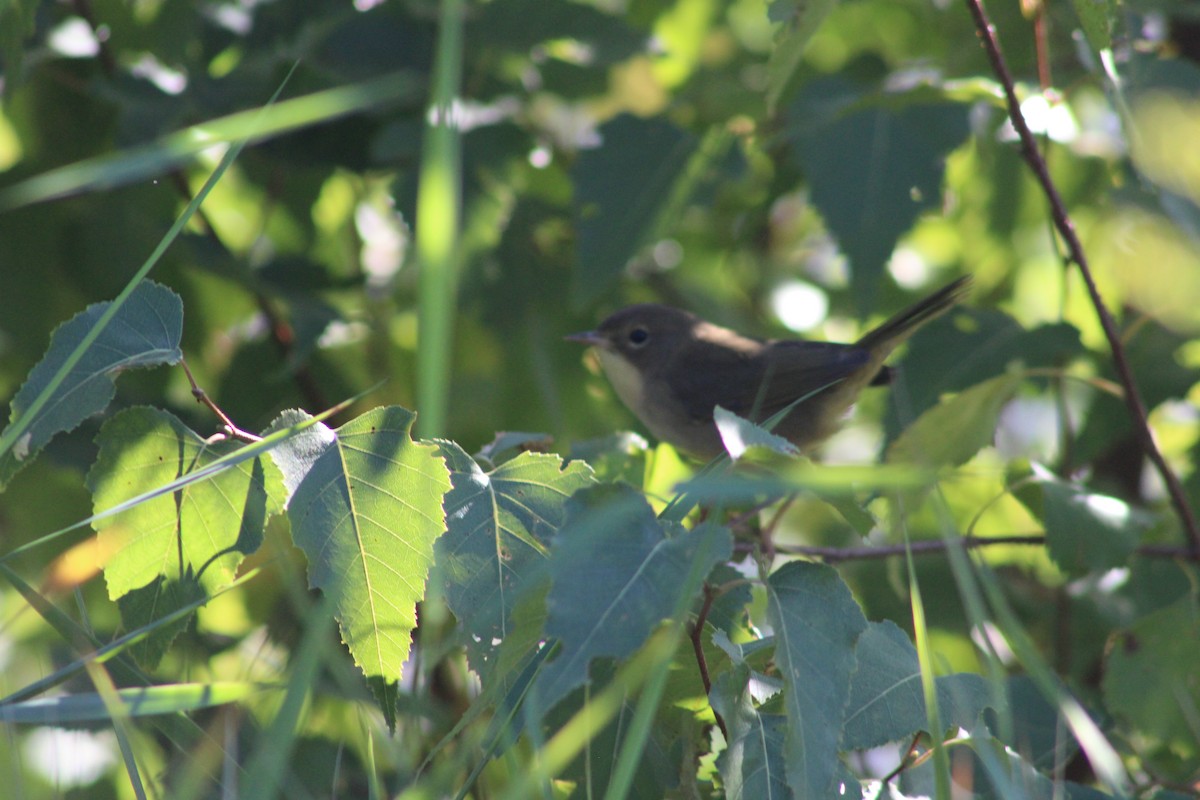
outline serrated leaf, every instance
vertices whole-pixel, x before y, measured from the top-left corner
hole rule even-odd
[[[564,465],[559,456],[525,452],[487,473],[455,443],[439,442],[440,451],[449,468],[453,488],[444,500],[448,532],[435,543],[447,604],[467,633],[467,652],[472,668],[479,673],[492,658],[497,645],[506,640],[512,631],[512,616],[523,593],[532,585],[534,576],[541,575],[549,544],[564,519],[567,500],[575,491],[595,483],[590,468],[580,461]]]
[[[911,641],[893,622],[870,622],[858,641],[856,655],[858,666],[852,681],[841,744],[843,749],[866,749],[907,738],[929,727],[922,688],[918,655]],[[964,673],[935,678],[940,718],[947,729],[972,727],[991,700],[986,681],[979,675]]]
[[[8,438],[19,420],[25,428],[11,448],[0,454],[0,489],[57,434],[72,430],[88,417],[105,409],[115,394],[114,378],[123,370],[177,363],[182,356],[179,346],[183,314],[182,301],[174,292],[156,283],[145,281],[136,287],[96,339],[56,388],[49,390],[54,375],[110,306],[110,302],[93,304],[55,329],[47,352],[34,368],[12,401],[9,426],[4,430],[4,438]],[[42,406],[27,420],[20,419],[41,394],[51,392]]]
[[[696,137],[664,119],[642,119],[626,114],[609,121],[601,128],[602,146],[581,153],[572,170],[575,193],[574,211],[577,234],[577,268],[573,295],[580,304],[590,302],[608,290],[637,251],[647,244],[671,195],[673,188],[700,142]]]
[[[113,553],[104,568],[110,597],[116,599],[161,577],[168,580],[193,579],[209,593],[232,580],[242,559],[259,548],[266,520],[280,509],[279,473],[271,462],[260,457],[241,462],[208,479],[143,502],[118,515],[95,523],[102,550]],[[191,473],[240,447],[231,441],[207,442],[171,414],[157,409],[136,407],[117,414],[103,426],[96,440],[100,452],[86,480],[97,512]]]
[[[343,639],[356,663],[368,678],[380,677],[388,681],[398,681],[410,648],[410,634],[415,625],[415,604],[422,598],[436,538],[446,530],[441,499],[451,489],[448,471],[434,446],[415,443],[409,435],[416,414],[396,406],[371,411],[336,430],[336,438],[314,461],[292,495],[288,510],[293,539],[309,559],[309,583],[332,600]]]
[[[1004,406],[1014,395],[1021,382],[1021,377],[1016,375],[1004,375],[981,383],[943,401],[924,413],[892,443],[887,452],[887,461],[893,463],[911,463],[924,466],[960,466],[972,458],[978,451],[992,442],[999,415]]]
[[[203,600],[208,595],[193,576],[171,579],[160,576],[148,585],[131,590],[116,599],[123,625],[129,631],[137,631],[148,626],[174,611]],[[152,630],[149,635],[129,645],[127,650],[140,666],[146,669],[153,669],[157,667],[177,636],[186,630],[193,618],[189,615],[172,622],[163,623]]]
[[[762,714],[755,708],[749,689],[751,672],[748,666],[741,664],[717,677],[710,695],[711,706],[725,721],[729,736],[727,747],[718,757],[717,762],[729,800],[791,800],[794,796],[787,783],[784,748],[788,722],[785,716],[778,714]]]
[[[770,20],[784,23],[777,34],[768,65],[767,103],[769,111],[773,113],[785,89],[800,65],[808,44],[828,13],[836,7],[838,0],[774,0],[769,7]]]
[[[281,471],[287,494],[286,502],[290,503],[292,495],[320,457],[336,440],[335,432],[323,423],[318,422],[284,441],[270,451],[272,458]],[[312,419],[311,415],[299,409],[289,409],[282,412],[271,424],[268,433],[286,429]]]
[[[1086,38],[1093,49],[1097,52],[1112,48],[1112,39],[1111,32],[1113,23],[1116,17],[1117,5],[1116,0],[1071,0]]]
[[[851,263],[853,286],[863,308],[870,308],[886,264],[898,242],[924,211],[940,206],[946,156],[968,138],[970,131],[967,104],[935,101],[915,92],[912,97],[879,94],[874,83],[862,84],[840,77],[810,81],[788,112],[793,151],[809,183],[812,200]]]
[[[838,772],[838,754],[845,709],[849,698],[851,678],[856,668],[855,643],[868,624],[850,592],[835,570],[825,565],[806,562],[789,562],[770,576],[767,588],[767,613],[776,638],[776,661],[784,681],[784,703],[787,717],[786,768],[788,783],[798,797],[832,797]]]
[[[1146,615],[1112,638],[1101,684],[1107,708],[1122,720],[1148,751],[1171,751],[1174,757],[1194,766],[1200,754],[1195,727],[1196,714],[1200,707],[1200,673],[1196,668],[1200,661],[1200,610],[1194,597],[1186,596],[1170,605]]]
[[[1048,552],[1055,563],[1069,575],[1078,576],[1126,565],[1140,539],[1142,532],[1150,527],[1150,521],[1126,503],[1114,497],[1088,492],[1082,488],[1060,481],[1041,465],[1033,465],[1031,477],[1021,483],[1015,492],[1017,498],[1045,527]]]
[[[560,640],[560,652],[538,678],[539,700],[547,710],[570,690],[586,681],[590,660],[602,656],[624,658],[640,647],[661,622],[685,611],[697,596],[703,581],[716,564],[732,556],[732,537],[726,528],[705,524],[687,532],[677,527],[661,522],[644,498],[628,486],[604,485],[578,491],[569,505],[566,518],[551,550],[550,569],[551,578],[546,633]]]
[[[1026,330],[1007,314],[990,309],[959,307],[954,312],[928,323],[909,340],[894,386],[888,393],[885,427],[888,442],[894,440],[905,424],[934,406],[942,395],[967,389],[988,379],[1003,375],[1014,361],[1028,368],[1060,366],[1084,353],[1078,330],[1062,322]]]

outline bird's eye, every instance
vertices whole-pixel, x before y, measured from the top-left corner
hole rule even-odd
[[[628,335],[628,341],[635,347],[640,347],[646,344],[650,337],[649,332],[643,327],[639,326],[632,329]]]

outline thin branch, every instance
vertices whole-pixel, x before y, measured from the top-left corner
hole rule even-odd
[[[1200,527],[1179,479],[1166,461],[1155,441],[1148,422],[1146,407],[1135,382],[1118,329],[1097,288],[1084,250],[1063,202],[1021,111],[1013,80],[981,0],[965,0],[995,74],[1003,86],[1012,123],[1021,141],[1023,157],[1030,166],[1049,201],[1053,220],[1068,249],[1069,257],[1078,267],[1111,349],[1115,371],[1125,390],[1124,398],[1142,448],[1161,476],[1190,543],[1193,556],[1200,556]]]
[[[885,786],[893,781],[903,771],[910,766],[915,759],[916,750],[921,737],[921,733],[917,733],[913,738],[907,750],[896,767],[887,775],[881,781]]]
[[[704,587],[704,601],[695,622],[690,627],[689,632],[700,675],[705,690],[706,698],[711,692],[712,685],[702,645],[702,636],[704,624],[717,594],[718,590],[706,583]],[[725,723],[720,713],[713,709],[714,718],[726,742],[729,743],[729,733]]]
[[[937,539],[912,541],[908,546],[903,544],[842,547],[796,545],[776,545],[777,553],[788,555],[797,555],[820,559],[828,563],[881,559],[902,556],[911,551],[915,556],[946,552],[952,540],[956,545],[968,550],[1000,545],[1042,546],[1047,542],[1044,535],[1008,535],[991,537],[963,536],[953,540]],[[1180,559],[1190,561],[1200,561],[1200,555],[1190,546],[1148,544],[1137,547],[1134,553],[1144,557]],[[735,549],[750,550],[754,545],[738,544]]]
[[[224,413],[198,384],[186,363],[186,359],[181,359],[180,362],[192,388],[192,395],[198,402],[206,406],[221,422],[226,434],[234,438],[248,442],[258,442],[263,438],[241,429],[233,423],[231,419]]]

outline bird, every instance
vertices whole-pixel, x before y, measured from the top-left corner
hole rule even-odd
[[[890,385],[895,371],[884,364],[889,355],[923,325],[947,312],[964,298],[972,283],[969,275],[947,285],[885,321],[852,344],[790,339],[759,339],[713,324],[684,309],[651,303],[628,306],[606,317],[596,329],[566,336],[567,340],[596,348],[601,365],[616,394],[656,438],[695,458],[708,461],[726,451],[713,416],[717,406],[759,423],[794,404],[773,430],[806,454],[835,432],[865,386]]]

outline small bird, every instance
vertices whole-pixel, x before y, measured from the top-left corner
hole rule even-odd
[[[963,298],[970,286],[971,277],[962,277],[886,321],[853,344],[753,338],[706,321],[684,310],[657,304],[637,304],[615,312],[594,330],[566,336],[567,340],[597,347],[602,367],[620,399],[656,437],[697,458],[708,460],[725,451],[713,417],[717,405],[756,422],[764,421],[806,395],[773,429],[804,452],[831,436],[864,387],[889,384],[894,374],[883,362],[891,352],[925,323],[945,313]]]

